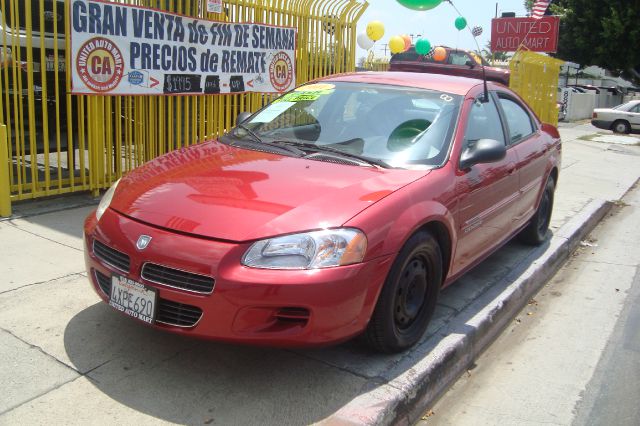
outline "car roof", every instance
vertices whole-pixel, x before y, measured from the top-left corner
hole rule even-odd
[[[388,72],[361,72],[340,74],[327,77],[316,80],[326,82],[333,81],[361,83],[380,84],[436,90],[458,95],[466,95],[470,89],[477,85],[482,84],[482,80],[471,78],[438,74],[407,72],[396,71]],[[489,81],[488,86],[494,86]]]

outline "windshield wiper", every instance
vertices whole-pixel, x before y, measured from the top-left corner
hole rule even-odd
[[[234,129],[234,133],[237,137],[237,133],[235,130],[240,129],[241,129],[247,132],[247,134],[251,136],[252,137],[254,141],[261,143],[263,142],[262,138],[251,129],[245,125],[241,123],[237,125],[235,129]]]
[[[263,145],[272,146],[292,154],[298,157],[306,155],[306,152],[302,150],[281,142],[279,141],[267,141],[263,139],[256,133],[250,128],[243,124],[237,124],[236,129],[240,128],[247,132],[248,135],[250,135],[254,143],[258,144],[255,146]],[[234,128],[234,135],[238,137],[237,133]]]
[[[384,168],[391,168],[391,166],[386,162],[382,160],[361,155],[346,151],[326,145],[318,145],[311,143],[300,142],[296,141],[282,140],[278,142],[299,146],[306,149],[318,152],[328,152],[336,154],[340,156],[357,160],[368,164],[378,166]]]

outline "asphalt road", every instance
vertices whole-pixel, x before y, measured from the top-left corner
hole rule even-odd
[[[640,423],[640,275],[637,270],[634,280],[617,323],[608,341],[604,352],[577,408],[577,413],[573,425],[636,425]]]

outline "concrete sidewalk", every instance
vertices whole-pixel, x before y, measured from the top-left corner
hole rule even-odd
[[[0,221],[0,277],[0,379],[4,386],[0,402],[0,424],[108,424],[121,422],[129,424],[306,424],[316,422],[352,424],[408,423],[417,420],[423,407],[455,379],[537,288],[552,274],[579,241],[607,211],[607,200],[618,201],[640,176],[640,147],[577,139],[597,133],[589,124],[560,128],[563,139],[563,161],[552,224],[554,235],[547,245],[535,250],[513,242],[444,291],[430,329],[419,345],[402,355],[384,356],[369,353],[355,341],[322,350],[287,350],[238,346],[191,340],[150,329],[115,313],[91,291],[84,272],[81,235],[83,219],[96,204],[85,196],[14,206],[15,218]]]

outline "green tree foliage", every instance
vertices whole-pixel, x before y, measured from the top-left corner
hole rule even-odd
[[[500,51],[494,53],[491,49],[491,41],[487,41],[485,48],[481,52],[482,57],[488,62],[490,63],[495,60],[496,61],[500,61],[502,62],[510,60],[511,56],[509,53]]]
[[[582,65],[596,65],[609,70],[622,73],[640,81],[640,0],[554,0],[551,6],[553,13],[561,16],[559,43],[557,56],[561,59],[578,63]]]

